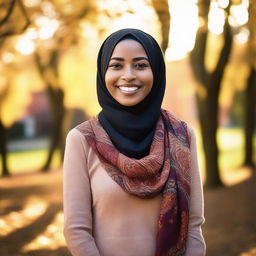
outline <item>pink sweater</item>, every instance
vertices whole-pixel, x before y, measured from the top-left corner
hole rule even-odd
[[[63,169],[64,169],[64,234],[69,249],[73,256],[154,256],[157,230],[157,224],[159,213],[161,199],[161,195],[151,199],[142,199],[124,192],[121,187],[112,180],[102,166],[97,156],[88,144],[83,136],[78,130],[74,128],[69,133],[67,137]],[[198,167],[195,136],[191,126],[189,129],[191,136],[192,169],[190,209],[189,230],[187,243],[186,256],[205,256],[205,245],[201,230],[201,226],[204,221],[203,208],[203,198],[202,187]]]

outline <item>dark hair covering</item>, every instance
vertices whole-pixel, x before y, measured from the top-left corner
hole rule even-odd
[[[160,115],[161,105],[164,95],[166,80],[164,58],[161,50],[155,39],[150,35],[138,29],[122,29],[111,34],[103,43],[98,54],[97,67],[97,90],[98,100],[103,110],[99,114],[99,121],[109,136],[112,142],[120,152],[129,157],[139,159],[147,155],[148,155],[153,137],[157,121]],[[105,76],[111,56],[116,45],[121,41],[127,39],[132,39],[138,41],[143,47],[148,57],[153,74],[153,85],[149,94],[140,102],[133,106],[125,106],[116,101],[110,94],[106,87],[105,80]]]

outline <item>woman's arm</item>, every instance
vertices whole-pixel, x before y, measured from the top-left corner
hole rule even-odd
[[[96,246],[92,233],[92,220],[91,197],[90,181],[88,175],[86,154],[84,147],[82,134],[76,129],[72,129],[67,136],[63,168],[63,183],[64,205],[64,235],[69,249],[73,256],[100,256],[99,252]]]
[[[191,187],[190,204],[189,225],[187,245],[185,256],[204,256],[206,253],[206,248],[203,236],[202,235],[201,226],[204,222],[204,208],[203,193],[202,184],[201,180],[198,166],[197,151],[195,134],[192,128],[189,126],[189,132],[191,140],[191,146],[190,144],[191,152]]]

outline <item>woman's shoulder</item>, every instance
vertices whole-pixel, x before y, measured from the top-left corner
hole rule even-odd
[[[69,140],[78,140],[82,138],[87,135],[90,135],[92,133],[91,124],[92,120],[96,118],[94,117],[87,120],[77,125],[68,132],[67,135],[66,139]],[[85,141],[84,139],[83,141]]]
[[[168,117],[169,120],[172,125],[177,126],[181,125],[187,127],[188,125],[185,121],[176,116],[176,114],[175,114],[169,110],[163,109],[161,109],[161,112],[167,117]]]
[[[190,124],[183,120],[178,117],[172,112],[170,110],[162,109],[162,111],[168,118],[172,126],[178,133],[184,131],[187,135],[190,142],[195,138],[195,133],[194,129]]]
[[[74,136],[84,135],[84,136],[92,134],[92,124],[91,126],[92,122],[94,122],[97,118],[98,117],[93,117],[77,125],[69,131],[68,135],[70,134]]]

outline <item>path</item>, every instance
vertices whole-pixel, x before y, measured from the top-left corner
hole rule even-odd
[[[62,203],[62,184],[60,171],[53,171],[47,174],[39,173],[16,175],[11,178],[4,178],[0,179],[1,194],[0,221],[0,256],[70,256],[65,246],[65,242],[62,233],[63,224]],[[205,212],[206,220],[203,231],[207,245],[207,256],[256,256],[256,219],[255,215],[256,211],[256,178],[251,178],[234,186],[205,191]]]

